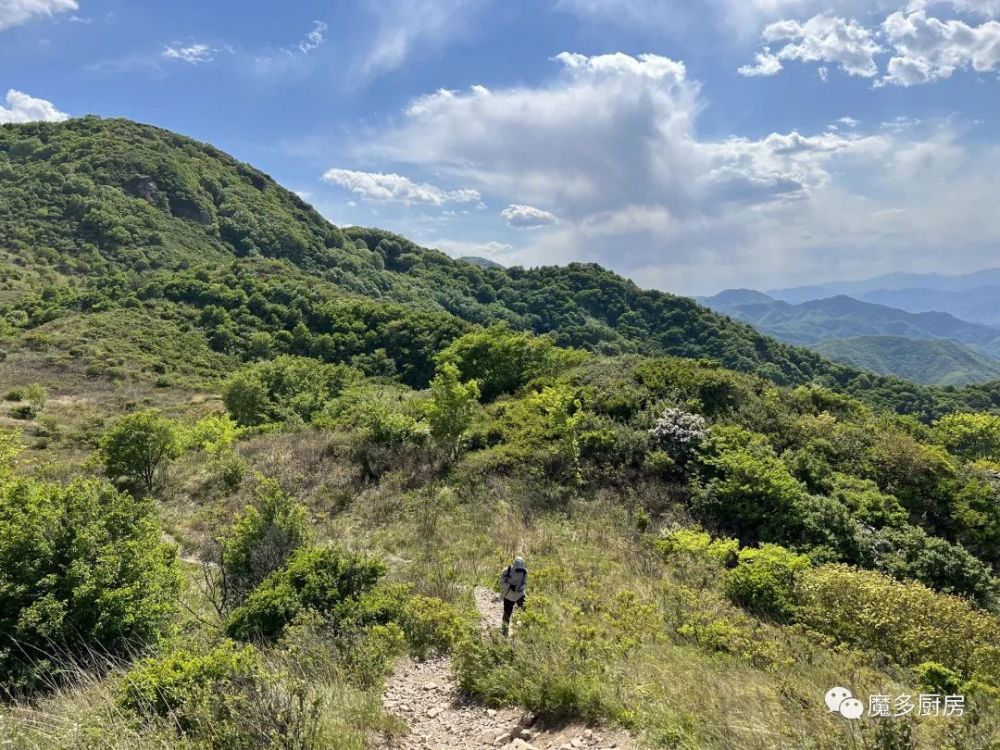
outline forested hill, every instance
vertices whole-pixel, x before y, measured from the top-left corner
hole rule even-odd
[[[157,128],[126,121],[88,117],[63,123],[6,124],[0,128],[0,296],[10,335],[22,335],[59,318],[135,308],[204,335],[213,351],[234,361],[287,352],[352,363],[371,374],[395,375],[411,385],[423,385],[431,378],[433,354],[470,326],[499,323],[551,336],[558,344],[603,352],[711,358],[734,370],[757,372],[783,385],[817,380],[901,412],[932,416],[956,407],[990,409],[1000,405],[1000,386],[988,385],[964,389],[930,389],[836,365],[807,350],[783,344],[684,298],[641,288],[595,265],[522,269],[484,268],[417,246],[400,237],[374,229],[339,229],[267,176],[212,147]]]

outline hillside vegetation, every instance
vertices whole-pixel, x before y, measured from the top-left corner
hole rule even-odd
[[[1000,742],[1000,422],[996,386],[933,388],[863,373],[778,342],[682,298],[646,291],[598,267],[483,269],[373,229],[339,230],[263,175],[206,146],[147,126],[88,118],[63,124],[0,127],[0,245],[6,254],[0,396],[0,730],[14,748],[117,749],[372,748],[406,734],[404,717],[387,714],[380,698],[398,660],[449,655],[461,694],[483,709],[503,705],[530,711],[542,725],[609,724],[631,733],[642,748],[991,748]],[[847,720],[825,709],[823,695],[838,684],[860,695],[963,695],[965,714]],[[527,608],[516,612],[512,638],[478,627],[472,591],[491,586],[514,554],[525,555],[531,572]]]
[[[949,340],[916,339],[900,336],[863,336],[845,339],[830,339],[813,346],[816,351],[834,361],[876,373],[896,375],[920,383],[962,386],[970,383],[990,381],[1000,378],[1000,361],[985,356],[970,348]]]

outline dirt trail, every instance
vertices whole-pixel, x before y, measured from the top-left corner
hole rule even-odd
[[[549,728],[536,725],[531,716],[513,708],[489,709],[463,699],[453,679],[450,658],[444,657],[420,663],[408,659],[402,662],[389,682],[383,698],[386,710],[402,719],[409,727],[410,733],[404,737],[379,743],[380,750],[473,750],[502,748],[506,750],[601,750],[607,748],[633,749],[636,744],[626,733],[602,729],[591,729],[577,725]],[[484,628],[499,628],[502,608],[499,597],[487,588],[479,587],[474,590],[475,601]]]

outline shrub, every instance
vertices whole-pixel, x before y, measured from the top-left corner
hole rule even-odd
[[[231,448],[238,434],[238,427],[228,415],[213,415],[200,420],[183,432],[182,441],[185,448],[191,450],[202,450],[210,454],[217,454]]]
[[[161,416],[158,412],[150,410],[126,416],[117,421],[102,438],[100,450],[106,473],[113,479],[126,479],[143,485],[147,491],[152,489],[158,471],[167,463],[181,454],[181,444],[177,427],[174,422]]]
[[[245,641],[260,637],[273,638],[302,611],[314,610],[336,622],[349,617],[358,604],[358,597],[372,588],[387,571],[383,562],[357,554],[347,553],[332,547],[306,547],[294,552],[285,569],[274,573],[252,592],[244,604],[232,612],[226,623],[227,630],[231,636]]]
[[[140,715],[149,714],[175,718],[183,727],[186,723],[183,713],[185,709],[214,694],[231,692],[239,683],[259,677],[262,666],[258,652],[251,646],[239,647],[228,641],[205,653],[197,653],[186,650],[177,650],[160,657],[145,659],[130,669],[120,687],[118,702],[124,708]]]
[[[438,357],[439,362],[454,364],[458,369],[461,380],[477,380],[483,401],[491,401],[506,393],[513,393],[534,378],[578,359],[580,354],[568,350],[555,348],[551,339],[520,332],[512,332],[506,325],[498,324],[484,330],[468,333],[452,342]]]
[[[251,647],[237,648],[229,641],[204,653],[182,650],[141,662],[126,674],[118,692],[118,706],[140,718],[152,728],[164,747],[218,748],[222,750],[253,750],[264,747],[300,750],[318,747],[331,737],[322,738],[323,724],[320,699],[309,683],[269,669],[258,652]]]
[[[737,566],[726,573],[724,584],[725,591],[732,601],[756,614],[780,621],[790,620],[795,611],[795,585],[799,572],[809,567],[809,561],[806,556],[793,553],[778,545],[764,545],[758,548],[747,548],[740,551]]]
[[[237,423],[243,426],[252,426],[294,419],[309,423],[323,406],[359,377],[358,371],[344,365],[325,364],[315,359],[285,355],[272,360],[254,364],[238,372],[226,383],[223,396],[226,407]]]
[[[650,436],[654,444],[682,463],[686,461],[694,454],[708,434],[706,419],[700,415],[675,408],[668,408],[663,412],[649,431]]]
[[[461,620],[458,613],[452,605],[436,597],[413,596],[406,600],[401,613],[400,623],[411,653],[416,658],[422,660],[433,654],[446,654],[458,642],[463,630]]]
[[[935,425],[935,435],[938,441],[954,454],[970,460],[984,459],[993,460],[1000,460],[1000,416],[983,413],[955,413],[941,418]]]
[[[801,622],[846,644],[879,652],[903,665],[913,665],[928,661],[935,661],[968,677],[975,676],[993,685],[1000,685],[1000,621],[996,616],[977,610],[965,599],[935,592],[915,581],[897,582],[877,572],[860,570],[837,564],[808,569],[802,572],[798,580],[796,617]]]
[[[915,669],[921,687],[925,692],[946,695],[953,695],[960,693],[962,682],[960,677],[955,671],[935,662],[925,662],[918,665]]]
[[[0,676],[0,689],[10,692],[33,689],[60,676],[61,661],[83,661],[127,654],[157,639],[171,619],[179,589],[175,548],[161,542],[161,533],[150,502],[133,500],[105,482],[80,480],[64,486],[8,477],[0,481]]]
[[[706,557],[719,563],[725,565],[735,562],[738,556],[739,544],[737,540],[728,538],[713,539],[707,532],[696,528],[679,528],[666,533],[656,541],[656,547],[666,558],[682,555],[689,555],[699,557]]]
[[[436,375],[431,384],[431,399],[425,403],[425,412],[430,428],[430,434],[449,457],[453,457],[457,452],[463,436],[471,424],[477,404],[479,389],[475,381],[470,381],[463,384],[460,380],[458,368],[453,363],[446,362],[439,367]]]
[[[276,481],[260,477],[257,483],[253,504],[247,506],[241,515],[237,517],[229,536],[223,541],[221,555],[222,610],[226,611],[242,603],[268,576],[285,567],[292,555],[310,540],[306,508],[294,498],[283,491]]]

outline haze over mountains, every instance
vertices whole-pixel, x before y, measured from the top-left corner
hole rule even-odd
[[[960,275],[899,273],[883,275],[868,280],[839,282],[767,291],[770,297],[794,304],[841,295],[847,295],[859,300],[893,307],[910,312],[936,311],[949,313],[966,321],[988,325],[1000,325],[1000,269],[993,268]]]
[[[1000,374],[1000,328],[964,319],[949,312],[912,309],[932,306],[937,299],[953,300],[956,306],[971,308],[975,298],[982,309],[978,319],[1000,319],[1000,312],[992,308],[1000,287],[976,286],[998,279],[1000,271],[988,270],[960,277],[930,275],[894,274],[867,281],[812,286],[774,292],[774,296],[751,290],[728,290],[701,301],[709,307],[749,324],[783,341],[809,347],[838,362],[884,374],[891,374],[924,383],[955,385],[994,379]],[[943,288],[923,294],[920,289],[903,287],[907,283],[935,284]],[[888,298],[903,300],[908,306],[894,307],[869,300]],[[969,285],[969,291],[961,291],[962,285]]]

